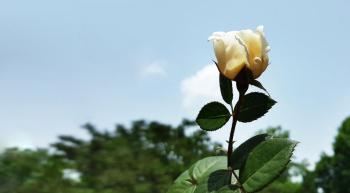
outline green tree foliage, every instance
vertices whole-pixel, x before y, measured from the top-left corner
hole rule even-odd
[[[42,150],[34,151],[29,150],[21,151],[17,149],[13,148],[14,149],[9,149],[0,155],[0,191],[5,193],[9,193],[16,189],[21,185],[30,183],[30,179],[37,178],[36,174],[42,169],[41,164],[36,164],[46,161],[48,158],[46,151]]]
[[[350,192],[350,139],[350,116],[344,120],[341,126],[333,144],[334,155],[329,155],[323,154],[320,160],[316,166],[316,183],[317,187],[321,188],[325,193],[341,193]]]
[[[84,126],[90,136],[90,140],[84,140],[70,136],[60,136],[59,141],[53,144],[54,154],[48,154],[46,150],[29,150],[7,149],[0,157],[0,193],[89,193],[114,193],[118,192],[129,193],[156,193],[165,192],[176,177],[197,160],[203,157],[215,154],[214,145],[204,131],[195,131],[190,128],[194,123],[185,121],[176,127],[156,122],[135,121],[129,129],[119,124],[113,132],[102,132],[90,124]],[[63,172],[69,169],[80,175],[80,179],[72,179]]]
[[[74,187],[74,182],[64,178],[63,175],[63,170],[67,165],[60,161],[49,155],[46,150],[41,149],[37,150],[21,150],[14,148],[10,148],[0,155],[0,193],[28,193],[33,192],[37,193],[60,192],[77,192]]]
[[[8,149],[0,154],[0,193],[114,193],[119,192],[132,193],[165,192],[182,171],[188,168],[203,157],[212,156],[218,153],[213,149],[217,144],[211,142],[206,131],[191,129],[193,122],[185,121],[176,127],[156,122],[135,121],[129,128],[121,125],[117,126],[115,130],[110,132],[102,131],[90,124],[85,125],[84,129],[90,134],[89,140],[85,140],[70,136],[60,136],[58,141],[52,145],[51,153],[44,149],[32,150]],[[314,173],[307,170],[305,164],[293,162],[288,165],[288,171],[283,172],[281,176],[269,186],[260,192],[267,193],[295,193],[304,192],[313,193],[305,184],[314,184]],[[279,127],[271,127],[258,133],[267,133],[274,136],[289,138],[289,133]],[[292,181],[294,176],[302,176],[304,183]],[[80,178],[74,178],[65,171],[72,170],[74,175],[79,174]],[[226,155],[226,152],[221,152],[221,155]]]
[[[113,133],[106,132],[102,133],[96,130],[96,128],[89,124],[84,127],[91,136],[91,140],[87,143],[75,138],[60,137],[61,141],[53,145],[59,152],[59,156],[65,158],[69,161],[75,163],[74,168],[78,170],[81,174],[82,183],[86,186],[91,188],[97,192],[151,192],[156,193],[165,191],[174,178],[178,176],[182,170],[190,165],[198,159],[207,155],[213,154],[213,145],[210,141],[206,133],[202,131],[196,131],[189,135],[186,135],[186,128],[193,124],[186,121],[176,128],[155,122],[147,123],[143,121],[138,121],[133,123],[131,128],[126,128],[120,124]]]

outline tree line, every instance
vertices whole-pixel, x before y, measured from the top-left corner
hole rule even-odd
[[[194,128],[195,124],[191,121],[185,120],[180,124],[176,126],[155,122],[134,121],[129,128],[122,125],[117,125],[114,131],[102,131],[90,123],[83,126],[90,136],[87,141],[73,136],[65,135],[59,136],[57,142],[53,143],[50,148],[44,148],[32,150],[28,149],[9,148],[0,153],[0,193],[164,193],[180,173],[192,165],[195,161],[207,156],[227,154],[221,145],[210,140],[208,133]],[[261,192],[266,193],[316,193],[320,191],[326,193],[341,193],[350,192],[350,137],[350,117],[343,121],[333,144],[334,155],[322,154],[314,170],[309,170],[306,162],[291,162],[285,172],[270,186]],[[289,137],[289,132],[284,130],[280,127],[271,127],[259,132],[266,132],[277,137]]]

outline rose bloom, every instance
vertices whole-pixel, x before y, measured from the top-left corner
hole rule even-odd
[[[218,67],[221,73],[231,80],[234,80],[238,73],[246,66],[252,73],[254,79],[258,78],[265,70],[269,63],[268,53],[270,49],[264,34],[263,30],[263,26],[258,26],[255,31],[249,29],[247,30],[224,32],[215,32],[207,39],[213,42],[214,49],[217,60]]]

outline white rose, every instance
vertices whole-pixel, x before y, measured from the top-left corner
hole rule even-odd
[[[254,79],[258,78],[265,70],[269,63],[268,53],[270,49],[266,40],[263,30],[263,26],[258,26],[255,31],[249,30],[251,29],[246,30],[226,32],[215,32],[207,39],[213,42],[215,54],[217,59],[218,67],[221,73],[231,80],[234,80],[238,73],[246,66],[252,73]]]

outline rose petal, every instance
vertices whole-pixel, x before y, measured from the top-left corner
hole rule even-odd
[[[247,55],[245,48],[238,41],[235,36],[235,33],[230,32],[226,33],[218,32],[220,33],[215,33],[211,36],[208,38],[213,41],[214,49],[216,57],[218,61],[218,66],[220,71],[228,78],[233,80],[244,66],[247,64],[247,59],[246,55]]]

